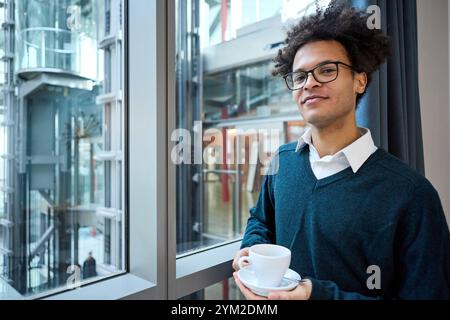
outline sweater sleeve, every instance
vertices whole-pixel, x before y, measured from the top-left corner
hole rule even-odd
[[[407,210],[401,219],[399,226],[398,268],[399,284],[398,299],[450,299],[450,236],[449,229],[438,194],[432,185],[427,180],[419,186],[415,188]]]
[[[250,209],[250,216],[248,220],[246,230],[242,241],[241,248],[249,247],[255,244],[266,243],[275,243],[275,213],[273,197],[272,182],[273,175],[265,175],[264,177],[259,196],[256,206]]]

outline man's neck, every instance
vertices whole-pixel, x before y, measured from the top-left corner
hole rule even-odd
[[[361,134],[358,129],[354,120],[349,122],[336,122],[326,127],[319,128],[312,126],[312,142],[319,154],[320,158],[329,155],[333,155],[352,143],[361,137]]]

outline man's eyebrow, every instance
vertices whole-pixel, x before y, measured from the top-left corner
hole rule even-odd
[[[309,70],[316,68],[316,67],[321,65],[324,64],[335,62],[335,60],[326,60],[324,61],[323,61],[317,64],[312,68]],[[297,69],[292,72],[295,72],[306,71],[305,69],[301,68],[297,68]]]

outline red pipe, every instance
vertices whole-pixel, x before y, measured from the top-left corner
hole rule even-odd
[[[226,40],[226,35],[228,24],[227,26],[228,18],[228,0],[222,0],[221,5],[221,28],[222,42],[225,42]]]

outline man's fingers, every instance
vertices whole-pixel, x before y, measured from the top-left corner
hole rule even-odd
[[[235,271],[238,271],[240,268],[238,264],[238,263],[234,264],[233,265],[233,269],[234,267]],[[244,267],[248,266],[248,262],[243,261],[245,262],[243,262],[243,267]]]
[[[248,256],[249,252],[249,249],[247,248],[243,248],[245,249],[241,249],[235,256],[232,264],[232,268],[236,271],[240,270],[238,262],[241,257],[244,256]],[[243,263],[247,264],[246,262]]]
[[[237,276],[237,272],[234,272],[233,274],[235,281],[239,288],[242,293],[247,300],[268,300],[264,297],[262,297],[253,293],[253,292],[244,286]]]
[[[236,271],[233,275],[236,283],[243,294],[246,298],[251,293],[250,290],[245,287],[242,283],[237,276],[237,275]]]
[[[284,291],[270,292],[268,298],[270,300],[308,300],[310,297],[311,288],[310,290],[311,282],[308,278],[305,282],[300,283],[294,290],[290,291]]]
[[[234,259],[233,264],[233,266],[232,264],[234,270],[237,271],[240,269],[238,263],[238,261],[240,257],[238,257]]]
[[[270,293],[268,297],[269,300],[291,300],[291,298],[288,292],[276,292],[274,293]]]

